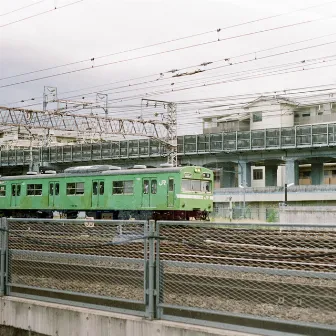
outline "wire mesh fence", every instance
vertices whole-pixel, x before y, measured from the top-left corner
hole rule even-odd
[[[330,226],[323,228],[315,226],[294,226],[258,224],[222,224],[210,225],[185,223],[159,222],[160,244],[157,255],[159,267],[158,274],[158,294],[157,303],[160,315],[179,314],[179,309],[200,313],[204,316],[208,313],[215,312],[225,314],[242,314],[333,325],[336,320],[336,230]]]
[[[336,328],[336,227],[332,225],[259,224],[233,223],[147,221],[109,221],[18,219],[1,219],[0,224],[0,245],[1,249],[0,268],[0,295],[4,294],[111,310],[116,310],[151,318],[178,319],[186,321],[191,317],[195,321],[214,321],[230,323],[244,317],[301,323],[313,323]]]
[[[70,301],[78,301],[101,306],[120,308],[124,310],[140,310],[143,314],[146,301],[145,290],[146,283],[147,241],[145,237],[147,230],[147,222],[139,221],[97,221],[73,220],[36,220],[8,219],[9,240],[8,261],[8,273],[7,286],[9,295],[28,295],[32,297],[45,297]]]

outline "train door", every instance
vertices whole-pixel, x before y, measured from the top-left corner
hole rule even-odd
[[[170,207],[174,207],[174,194],[175,188],[174,179],[173,177],[169,177],[168,184],[168,189],[167,202],[167,206]]]
[[[98,179],[92,181],[92,207],[95,208],[99,208],[103,206],[103,198],[105,190],[104,184],[104,180],[100,180]]]
[[[21,188],[21,184],[11,184],[11,204],[10,202],[11,207],[15,207],[19,205],[20,205]]]
[[[59,208],[60,202],[59,203],[60,197],[59,195],[60,191],[60,186],[59,182],[58,182],[53,181],[49,182],[49,207],[55,208]]]
[[[155,197],[157,193],[157,179],[155,178],[147,178],[147,177],[142,179],[142,207],[144,208],[155,207]]]

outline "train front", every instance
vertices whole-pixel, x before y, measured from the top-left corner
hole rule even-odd
[[[180,205],[180,209],[184,211],[188,214],[189,219],[195,218],[196,219],[204,219],[208,218],[209,213],[213,211],[213,184],[214,176],[212,170],[202,167],[187,166],[182,168],[181,173],[180,187],[177,191],[177,196]]]

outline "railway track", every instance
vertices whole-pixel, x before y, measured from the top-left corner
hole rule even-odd
[[[310,247],[289,247],[267,246],[251,244],[225,243],[213,243],[200,244],[199,247],[191,246],[185,243],[176,243],[160,241],[160,260],[165,261],[182,261],[210,264],[261,267],[285,269],[312,271],[335,272],[336,268],[336,255],[319,256],[306,258],[306,255],[336,251],[336,245],[333,249]],[[110,256],[124,258],[144,259],[145,255],[145,245],[141,242],[134,242],[130,244],[105,246],[90,248],[74,247],[82,242],[72,239],[63,239],[58,241],[58,245],[46,245],[22,241],[13,239],[10,242],[9,246],[11,250],[19,250],[34,251],[88,255]],[[100,240],[85,240],[83,244],[90,245],[98,245],[104,242]],[[42,239],[46,244],[54,242],[52,238]],[[295,258],[285,258],[293,255],[298,256]],[[66,246],[62,248],[62,244]]]
[[[197,293],[201,293],[205,296],[210,296],[215,295],[217,299],[222,300],[232,299],[237,301],[242,300],[246,300],[257,303],[272,304],[283,304],[289,306],[298,306],[302,308],[321,308],[325,309],[327,305],[330,310],[336,310],[336,287],[320,285],[321,284],[301,284],[289,282],[281,282],[258,280],[241,279],[219,276],[201,275],[189,274],[174,272],[168,272],[164,274],[161,284],[161,295],[164,295],[173,293],[177,295],[191,295]],[[129,269],[114,267],[107,267],[88,265],[78,265],[50,262],[26,260],[14,260],[11,261],[11,277],[28,285],[30,280],[25,281],[25,277],[29,274],[29,280],[32,277],[36,279],[43,278],[45,281],[47,278],[51,289],[57,283],[59,287],[60,280],[67,281],[71,281],[80,280],[84,284],[88,282],[92,284],[96,282],[100,284],[103,282],[106,286],[124,285],[143,288],[144,284],[144,270]],[[14,285],[17,285],[14,280]]]

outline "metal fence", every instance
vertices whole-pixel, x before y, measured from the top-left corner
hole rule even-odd
[[[256,328],[313,335],[336,335],[336,226],[330,225],[256,224],[232,223],[147,221],[103,221],[27,219],[1,219],[1,248],[0,270],[1,280],[1,294],[11,295],[135,314],[149,318],[166,319],[234,329],[245,328],[252,330]]]
[[[128,312],[135,314],[146,315],[147,294],[148,280],[148,241],[146,237],[149,223],[142,221],[98,221],[68,220],[20,219],[7,219],[9,237],[7,271],[7,294],[16,296],[60,302],[69,302],[76,305],[94,306],[98,308]]]
[[[218,224],[214,225],[185,222],[158,222],[158,233],[161,242],[157,247],[157,297],[158,317],[169,319],[191,321],[196,319],[208,325],[239,324],[252,327],[266,327],[275,321],[291,320],[296,325],[318,324],[335,325],[332,332],[336,334],[336,226],[256,224]],[[277,330],[285,332],[295,330],[278,324]],[[308,335],[318,335],[314,332]],[[323,335],[329,335],[325,330]]]

